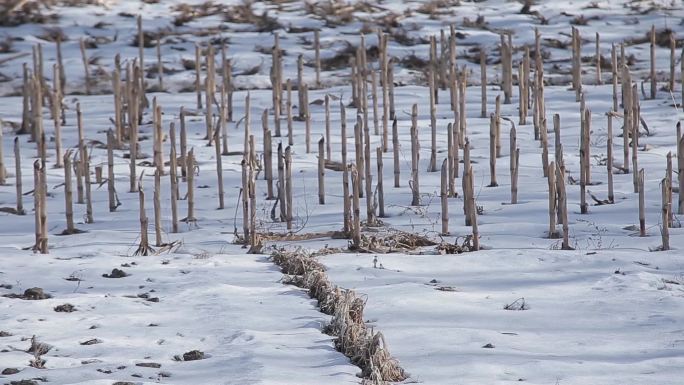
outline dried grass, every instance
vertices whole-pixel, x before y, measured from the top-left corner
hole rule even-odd
[[[161,38],[161,33],[159,32],[143,31],[142,33],[143,39],[142,43],[144,48],[152,48],[156,47],[157,40]],[[130,46],[133,47],[139,47],[140,43],[139,39],[138,34],[131,37]]]
[[[260,233],[260,235],[264,241],[301,241],[324,238],[331,238],[334,234],[333,230],[328,232],[306,233],[285,233],[287,234],[269,232],[267,233]]]
[[[307,289],[311,297],[316,299],[322,312],[333,316],[331,322],[326,328],[325,332],[336,337],[334,344],[337,350],[349,357],[352,363],[360,367],[365,384],[384,384],[390,382],[397,382],[405,380],[408,376],[400,366],[397,360],[392,357],[382,334],[376,333],[365,324],[363,317],[365,301],[352,290],[344,290],[332,284],[328,278],[323,265],[318,262],[311,254],[298,250],[290,252],[283,250],[276,250],[271,256],[272,260],[281,267],[282,271],[286,274],[285,282]]]
[[[407,30],[403,28],[398,28],[393,31],[391,35],[393,40],[399,44],[405,46],[412,46],[425,44],[429,44],[430,42],[428,38],[421,36],[410,36]]]
[[[53,42],[59,41],[64,42],[69,40],[69,38],[60,27],[46,27],[41,34],[37,36],[38,38],[46,41]]]
[[[474,249],[472,242],[472,233],[466,236],[461,244],[457,244],[457,239],[453,244],[445,242],[438,244],[436,249],[439,254],[459,254],[470,251]]]
[[[471,21],[468,17],[464,17],[462,25],[466,28],[479,29],[488,30],[489,28],[489,23],[484,19],[486,18],[482,15],[478,15],[476,19]]]
[[[346,41],[344,41],[345,46],[342,50],[338,51],[331,57],[321,58],[321,68],[327,71],[331,70],[344,69],[349,67],[350,60],[355,57],[356,53],[357,47]],[[379,51],[377,46],[370,46],[366,48],[366,56],[369,61],[373,61],[377,59],[379,55]]]
[[[670,28],[665,28],[660,30],[656,30],[656,36],[655,41],[657,46],[665,48],[670,48],[670,36],[674,33]],[[636,37],[629,39],[624,40],[624,45],[629,46],[650,43],[651,39],[651,33],[650,29],[642,36]],[[681,48],[684,44],[684,39],[676,39],[675,42],[677,48]]]
[[[370,235],[362,234],[360,245],[357,247],[349,246],[350,250],[369,253],[380,253],[385,254],[387,253],[413,251],[421,247],[434,246],[438,243],[421,235],[397,231],[393,231],[386,234],[380,234]]]
[[[591,21],[596,21],[601,19],[601,17],[597,15],[588,17],[586,17],[583,15],[579,15],[570,20],[570,24],[573,25],[582,26],[586,26]]]
[[[422,14],[426,14],[432,17],[439,15],[453,15],[454,11],[450,7],[460,6],[460,0],[431,0],[420,5],[415,11]]]
[[[334,27],[347,24],[354,20],[354,14],[357,8],[356,4],[350,4],[329,0],[325,1],[307,2],[304,5],[306,13],[320,18],[324,20],[327,27]]]
[[[282,272],[287,275],[297,275],[302,276],[309,271],[325,271],[324,266],[311,256],[300,250],[290,252],[282,250],[280,250],[271,254],[271,258],[275,264],[281,267]]]
[[[175,17],[173,22],[175,26],[181,26],[198,18],[210,16],[226,12],[228,8],[222,4],[218,4],[212,1],[205,1],[204,3],[198,4],[194,4],[181,3],[173,7],[172,11],[179,13]]]
[[[49,352],[52,348],[52,346],[37,341],[35,334],[31,339],[31,345],[27,352],[33,354],[33,359],[30,360],[29,365],[34,368],[41,369],[45,369],[44,364],[45,366],[46,360],[42,359],[41,356]]]
[[[260,14],[255,14],[252,7],[253,3],[253,0],[242,0],[244,1],[240,4],[228,7],[224,14],[224,21],[232,23],[244,24],[248,24],[254,27],[254,32],[271,32],[281,28],[281,26],[276,18],[270,16],[266,10]]]
[[[0,0],[0,26],[16,26],[28,23],[43,24],[56,21],[59,16],[55,13],[47,13],[49,6],[55,1],[37,1],[15,0]]]
[[[415,55],[414,53],[409,55],[405,56],[398,61],[400,65],[407,69],[411,70],[415,70],[423,72],[427,72],[430,63],[428,59],[424,59]]]

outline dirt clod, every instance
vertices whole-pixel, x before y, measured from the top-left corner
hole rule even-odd
[[[20,370],[16,368],[6,368],[0,373],[3,375],[11,375],[16,374],[20,372]]]
[[[204,359],[204,352],[197,350],[193,350],[183,354],[183,360],[185,361],[189,361],[200,360]]]
[[[114,268],[110,274],[103,274],[103,277],[108,278],[122,278],[128,276],[128,273],[127,273],[120,269]]]
[[[70,313],[76,311],[76,308],[72,305],[68,303],[60,305],[59,305],[54,308],[54,311],[57,312],[61,312]]]
[[[34,287],[26,290],[25,291],[23,295],[23,299],[30,300],[41,300],[45,299],[50,298],[50,294],[45,294],[43,289],[38,287]]]
[[[42,288],[35,287],[25,290],[23,294],[16,294],[12,293],[3,295],[3,297],[20,299],[27,300],[41,300],[51,298],[51,294],[45,294]]]
[[[160,368],[161,366],[161,364],[153,362],[143,362],[141,363],[136,363],[136,366],[141,367],[156,368]]]

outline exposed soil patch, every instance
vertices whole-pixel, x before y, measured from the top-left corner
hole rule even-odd
[[[183,354],[183,357],[184,361],[202,360],[205,356],[204,353],[198,350],[194,350]]]
[[[156,368],[160,368],[161,366],[161,364],[152,362],[144,362],[142,363],[136,363],[135,365],[139,367]]]
[[[102,276],[106,278],[123,278],[128,276],[129,274],[120,269],[116,268],[114,268],[110,274],[103,274]]]
[[[59,305],[54,308],[54,311],[57,312],[61,312],[70,313],[76,311],[76,308],[72,305],[68,303],[60,305]]]
[[[80,342],[80,345],[93,345],[102,343],[102,341],[96,338],[95,338],[82,342]]]
[[[14,298],[26,300],[42,300],[52,298],[51,294],[44,293],[43,289],[38,287],[35,287],[25,290],[23,294],[7,294],[3,296],[9,298]]]

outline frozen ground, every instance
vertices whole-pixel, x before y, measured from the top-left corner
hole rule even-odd
[[[657,100],[642,100],[642,114],[653,135],[640,137],[639,167],[645,168],[647,238],[638,237],[637,194],[632,193],[632,174],[615,174],[615,205],[591,206],[587,215],[579,214],[579,186],[567,184],[572,251],[559,251],[559,240],[547,238],[547,183],[541,172],[541,151],[530,124],[517,127],[521,155],[519,204],[509,206],[508,125],[503,122],[502,158],[497,160],[498,187],[489,188],[489,120],[479,118],[480,87],[467,89],[468,133],[471,142],[478,205],[484,210],[477,220],[485,251],[460,255],[377,255],[379,268],[373,268],[374,254],[334,254],[322,258],[333,282],[367,295],[366,319],[385,334],[390,350],[412,376],[406,381],[430,384],[679,384],[683,375],[684,279],[682,228],[670,228],[672,251],[650,252],[660,244],[660,180],[664,177],[666,152],[675,152],[675,125],[683,114],[672,106],[672,96],[681,104],[680,82],[672,94],[660,90]],[[180,250],[149,257],[131,257],[139,237],[137,194],[128,193],[128,161],[120,150],[115,153],[116,187],[122,206],[109,214],[106,188],[93,185],[94,224],[83,224],[84,205],[75,205],[77,227],[88,233],[63,237],[55,236],[64,229],[63,169],[48,168],[50,255],[40,256],[23,249],[33,244],[32,195],[24,196],[27,216],[0,215],[0,294],[18,293],[38,285],[54,298],[35,302],[0,297],[0,329],[13,335],[0,338],[0,368],[19,368],[21,373],[0,377],[1,383],[39,377],[53,384],[111,384],[117,381],[188,384],[358,384],[357,369],[332,348],[331,338],[318,331],[327,320],[303,292],[280,283],[281,275],[264,255],[248,255],[232,241],[242,222],[238,199],[242,156],[223,156],[226,208],[218,211],[215,148],[206,147],[204,117],[188,117],[189,147],[194,147],[199,167],[196,192],[198,225],[171,234],[168,177],[163,178],[162,199],[164,242],[182,241]],[[539,26],[544,37],[569,41],[570,21],[578,14],[602,16],[580,27],[586,55],[593,55],[593,33],[600,30],[606,57],[610,42],[644,36],[652,22],[682,34],[680,3],[604,1],[589,9],[590,2],[546,2],[536,7],[550,22],[542,26],[534,16],[518,14],[518,2],[488,1],[441,8],[455,12],[431,17],[415,11],[400,23],[413,38],[425,37],[455,20],[483,15],[493,28],[513,28],[515,45],[532,42],[532,26]],[[421,173],[422,207],[410,207],[410,107],[418,102],[422,172],[428,167],[430,138],[427,90],[410,68],[399,71],[396,96],[400,144],[401,188],[392,188],[392,152],[384,154],[385,227],[439,239],[439,173]],[[153,4],[110,2],[108,7],[59,7],[59,24],[72,39],[64,43],[70,91],[82,92],[83,82],[77,37],[89,32],[118,37],[116,41],[87,51],[103,65],[98,87],[104,91],[115,53],[129,59],[137,56],[137,47],[130,47],[135,20],[118,14],[143,12],[147,28],[153,30],[170,25],[169,9],[176,1]],[[341,172],[326,171],[326,205],[319,205],[316,194],[317,155],[304,152],[304,123],[295,121],[294,172],[295,231],[300,234],[338,230],[342,227]],[[257,74],[235,78],[243,88],[268,88],[269,56],[253,50],[273,44],[271,32],[241,32],[250,26],[228,23],[225,30],[237,74],[264,60]],[[579,105],[565,85],[546,88],[547,118],[560,113],[565,161],[569,176],[579,179]],[[598,198],[606,199],[606,113],[611,107],[611,86],[586,85],[585,90],[592,113],[592,180],[603,183],[589,188]],[[66,96],[67,124],[62,130],[65,148],[76,146],[75,104],[80,101],[86,117],[86,138],[103,142],[112,117],[112,95],[82,96]],[[183,34],[163,46],[164,65],[181,69],[180,58],[194,58],[193,44],[210,40],[193,34],[221,21],[214,16],[187,23]],[[269,7],[282,25],[319,27],[324,21],[306,15],[299,2],[254,4],[254,8]],[[325,56],[344,39],[356,44],[365,14],[360,12],[351,23],[321,30]],[[497,36],[489,30],[458,26],[467,37],[459,41],[459,64],[465,64],[469,44],[489,44],[492,63],[498,62]],[[311,102],[330,94],[349,103],[348,68],[323,73],[324,89],[310,91]],[[282,31],[286,75],[295,78],[296,53],[313,54],[301,38],[311,39],[311,32]],[[177,120],[181,105],[194,110],[194,93],[154,93],[164,111],[164,129]],[[14,38],[13,53],[0,54],[0,59],[31,50],[44,26],[25,25],[0,30]],[[0,186],[0,207],[15,206],[11,125],[4,126],[4,153],[9,185]],[[266,187],[261,173],[257,185],[259,231],[285,233],[285,224],[270,220],[271,201],[264,200]],[[261,154],[260,112],[271,105],[270,90],[252,90],[252,131]],[[550,80],[567,79],[569,50],[546,48],[553,54],[546,65]],[[24,191],[32,190],[35,145],[20,135]],[[471,232],[463,223],[461,197],[449,200],[451,243]],[[446,154],[446,124],[452,116],[442,90],[438,107],[438,164]],[[0,72],[11,80],[0,84],[3,95],[17,92],[21,65],[28,57],[1,63]],[[32,355],[26,353],[32,336],[53,347],[45,356],[47,370],[28,368]],[[21,97],[2,97],[0,115],[6,122],[21,122]],[[648,43],[628,46],[638,79],[648,66]],[[275,241],[278,246],[313,248],[346,246],[346,240]],[[183,71],[164,79],[171,92],[191,84],[195,72]],[[427,45],[403,46],[393,42],[389,52],[400,59],[412,52],[427,58]],[[332,158],[339,161],[339,107],[332,103]],[[313,104],[312,144],[323,134],[323,106]],[[242,149],[242,126],[229,122],[230,150]],[[152,167],[144,168],[148,215],[152,221]],[[173,357],[195,349],[205,352],[205,360],[178,363]],[[664,79],[669,67],[669,49],[658,48],[658,70]],[[377,5],[400,13],[421,4],[387,2]],[[353,159],[353,110],[347,109],[349,159]],[[235,93],[235,117],[243,116],[246,90]],[[94,147],[91,166],[106,164],[106,151]],[[503,106],[502,114],[517,121],[517,91],[513,104]],[[115,280],[103,276],[118,267],[132,275]],[[614,137],[616,165],[622,161],[622,138]],[[524,297],[527,311],[502,309]],[[151,137],[150,114],[146,113],[140,134]],[[45,42],[46,68],[51,68],[54,48]],[[60,314],[52,309],[68,302],[78,311]],[[489,88],[489,111],[499,90],[493,83]],[[142,140],[141,151],[152,155],[152,141]],[[48,164],[54,164],[54,144],[48,145]],[[592,68],[585,62],[587,83],[593,82]],[[152,66],[154,48],[148,48],[146,65]],[[98,21],[113,23],[105,29],[92,29]],[[179,217],[185,217],[186,203],[179,200]],[[138,367],[137,363],[159,363],[161,368]],[[490,79],[495,79],[500,67],[490,65]],[[371,135],[371,149],[378,146],[381,138]],[[652,4],[667,7],[643,14]],[[614,120],[614,133],[619,133],[622,121]],[[102,343],[79,345],[95,337]],[[313,69],[306,67],[307,79],[313,79]],[[48,136],[54,131],[46,118]]]

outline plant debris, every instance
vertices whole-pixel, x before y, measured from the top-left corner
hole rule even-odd
[[[504,310],[513,310],[517,311],[528,310],[529,308],[524,298],[518,298],[518,299],[511,303],[504,306]]]
[[[395,252],[416,250],[417,248],[436,245],[437,243],[421,235],[398,231],[383,235],[370,235],[362,234],[360,244],[358,248],[353,248],[350,244],[350,250],[372,253],[379,253],[383,254]]]
[[[388,382],[397,382],[405,380],[408,376],[389,352],[382,333],[373,331],[364,322],[363,311],[366,302],[355,294],[354,290],[344,290],[332,284],[329,280],[322,265],[310,255],[300,251],[294,252],[287,252],[283,250],[278,250],[271,254],[272,260],[281,267],[284,273],[289,275],[285,277],[284,281],[309,290],[310,297],[315,298],[318,302],[321,312],[332,315],[331,323],[325,328],[325,332],[336,337],[335,344],[336,349],[350,358],[353,363],[362,369],[361,376],[365,379],[364,383],[381,384]]]
[[[26,300],[42,300],[52,298],[51,294],[44,293],[44,289],[37,287],[26,289],[23,294],[7,294],[2,296],[9,298],[14,298]]]
[[[5,375],[13,375],[18,373],[21,371],[17,368],[5,368],[0,374]]]
[[[120,269],[116,268],[114,268],[110,274],[103,274],[102,276],[106,278],[123,278],[128,276],[129,274]]]
[[[63,312],[70,313],[76,311],[75,307],[72,305],[68,303],[65,304],[56,306],[54,309],[55,312]]]
[[[161,364],[153,362],[143,362],[141,363],[136,363],[135,366],[139,367],[156,368],[160,368],[161,366]]]
[[[193,350],[183,354],[183,360],[186,361],[190,361],[201,360],[205,358],[205,356],[204,352],[197,350]]]

